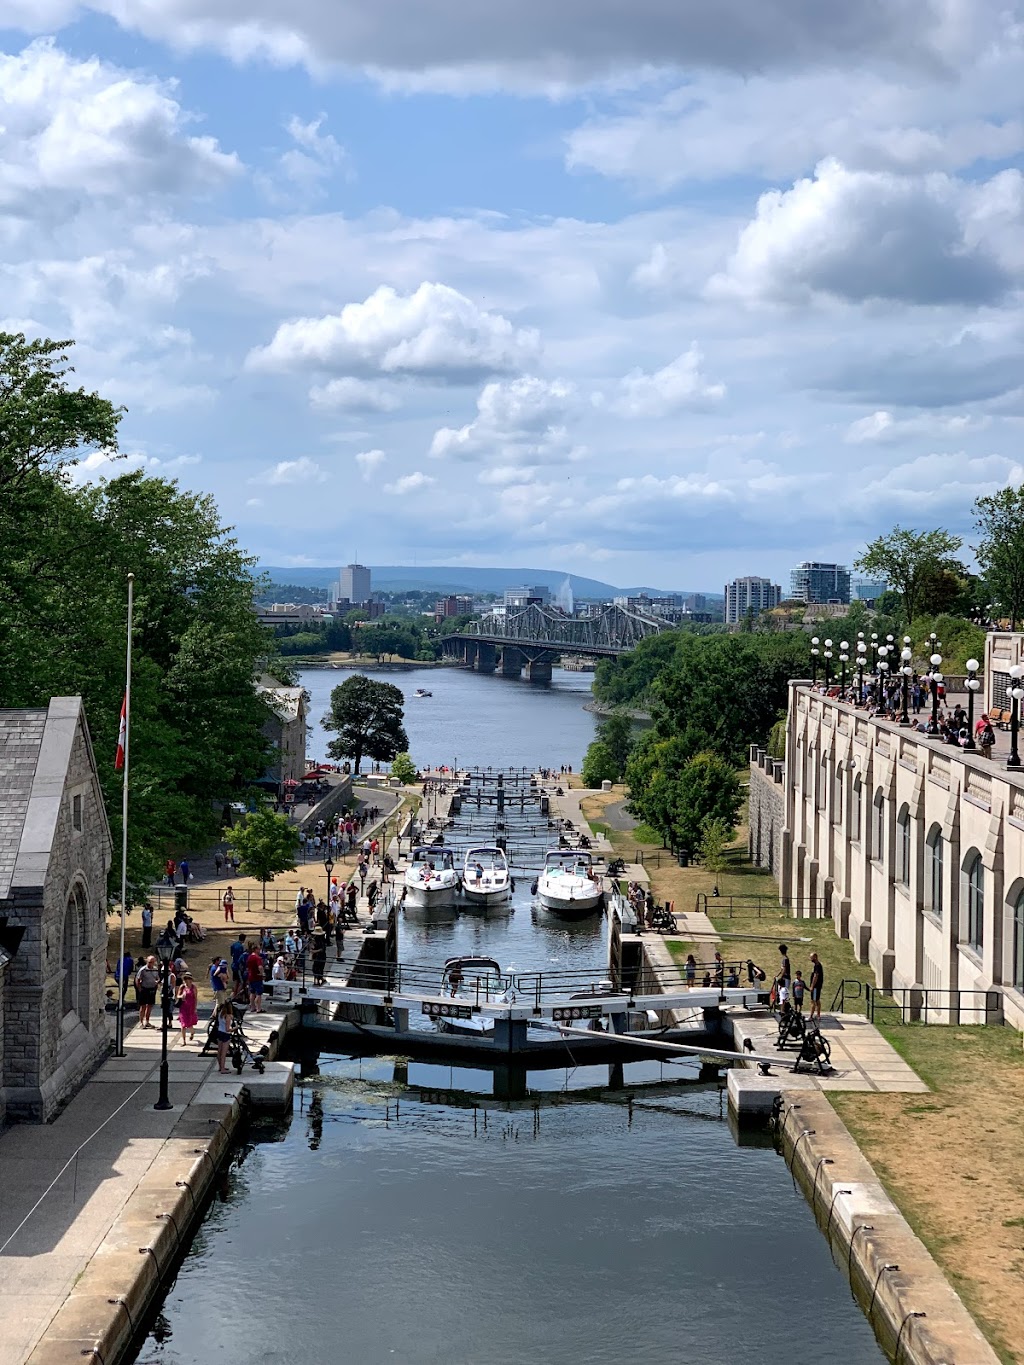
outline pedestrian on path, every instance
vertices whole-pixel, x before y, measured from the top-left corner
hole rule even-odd
[[[264,969],[262,955],[255,947],[246,960],[247,983],[249,992],[250,1002],[254,1011],[258,1013],[263,1011],[262,999],[264,986]]]
[[[168,887],[173,887],[175,883],[176,864],[173,858],[169,857],[166,861],[165,866],[165,874]]]
[[[183,884],[187,885],[190,879],[190,865],[187,858],[183,858],[179,865],[179,869]]]
[[[156,994],[160,979],[156,956],[150,955],[138,972],[135,979],[136,994],[140,1009],[139,1023],[142,1028],[149,1029],[153,1027],[151,1020],[151,1012],[156,1000]]]
[[[336,962],[342,962],[344,943],[344,921],[342,916],[339,912],[335,920],[334,927],[334,934],[336,953]]]
[[[225,923],[230,922],[234,923],[234,894],[231,884],[224,893],[223,899],[224,919]]]
[[[223,856],[220,851],[217,851],[214,856],[215,874],[218,880],[222,874],[222,872],[224,861]]]
[[[810,981],[811,1004],[809,1014],[810,1023],[817,1021],[820,1027],[821,1015],[821,999],[824,983],[824,969],[817,953],[812,951],[811,958],[812,967]]]
[[[233,1025],[233,1014],[230,1002],[228,1001],[221,1005],[216,1016],[217,1020],[216,1037],[218,1052],[218,1066],[220,1074],[226,1074],[230,1071],[226,1064],[228,1051]]]
[[[176,995],[178,1006],[182,1045],[186,1045],[186,1029],[188,1032],[188,1042],[193,1042],[195,1028],[198,1022],[197,999],[197,992],[192,975],[186,971],[177,990]]]
[[[214,993],[216,1006],[219,1007],[227,1002],[230,997],[230,969],[226,960],[222,956],[218,955],[212,958],[209,972],[211,988]]]
[[[780,968],[777,976],[780,986],[785,985],[788,989],[791,979],[791,967],[790,960],[788,956],[788,946],[784,943],[779,943],[778,948],[780,956]]]
[[[125,997],[129,985],[133,978],[135,964],[131,953],[126,950],[123,958],[114,966],[113,975],[120,988],[122,1001]]]
[[[153,907],[148,901],[144,903],[141,914],[142,932],[142,941],[141,945],[143,949],[147,949],[151,946],[153,918]]]

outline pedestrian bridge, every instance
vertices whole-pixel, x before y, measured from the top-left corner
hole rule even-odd
[[[524,671],[530,681],[550,681],[552,663],[564,654],[596,658],[614,658],[634,648],[642,640],[672,628],[660,619],[613,605],[589,617],[568,616],[558,610],[531,603],[524,611],[503,617],[490,616],[468,624],[464,632],[443,637],[442,646],[445,657],[457,659],[480,672],[500,672],[505,676],[518,676]]]

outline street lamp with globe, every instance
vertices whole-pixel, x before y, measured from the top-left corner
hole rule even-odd
[[[863,677],[866,660],[867,646],[864,640],[863,633],[859,633],[856,647],[857,653],[858,690],[857,701],[858,706],[863,705],[864,695]]]
[[[974,732],[974,710],[975,696],[982,684],[977,676],[980,666],[979,661],[975,659],[969,659],[966,663],[966,686],[968,693],[968,716],[967,735],[964,745],[964,750],[973,751],[977,748]]]
[[[943,675],[940,671],[943,659],[937,651],[932,653],[929,659],[930,669],[932,713],[929,725],[929,733],[936,736],[939,731],[938,720],[939,686],[943,680]],[[937,645],[934,635],[930,638]]]
[[[812,679],[812,687],[816,685],[817,677],[817,668],[819,653],[819,637],[815,636],[811,638],[811,646],[810,653],[811,657]]]
[[[909,689],[912,672],[912,652],[910,636],[903,636],[903,646],[900,656],[902,661],[900,670],[902,677],[902,709],[900,719],[900,725],[907,725],[911,723],[908,711]]]
[[[1009,693],[1012,702],[1011,715],[1011,750],[1006,764],[1007,768],[1019,768],[1021,764],[1018,748],[1018,738],[1020,719],[1020,704],[1024,696],[1024,685],[1022,685],[1022,675],[1024,675],[1024,667],[1018,664],[1011,667],[1009,671],[1011,683]]]
[[[831,674],[831,661],[833,657],[832,648],[832,640],[827,638],[824,642],[825,646],[824,655],[824,678],[826,693],[830,687]]]

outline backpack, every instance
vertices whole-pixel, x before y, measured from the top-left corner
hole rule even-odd
[[[995,742],[995,736],[991,725],[986,725],[983,730],[980,739],[980,743],[984,746],[994,746]]]

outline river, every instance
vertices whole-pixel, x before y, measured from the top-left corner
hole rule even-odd
[[[786,1365],[799,1358],[825,1365],[877,1365],[883,1358],[782,1160],[759,1134],[741,1145],[730,1130],[723,1091],[692,1059],[530,1072],[525,1097],[507,1100],[502,1073],[382,1058],[320,1057],[320,1073],[298,1083],[293,1117],[254,1124],[137,1358],[144,1365],[350,1361],[357,1365],[568,1365],[636,1362],[640,1365]],[[528,875],[519,877],[511,914],[427,922],[408,913],[399,918],[399,958],[435,968],[456,953],[492,954],[506,970],[600,968],[606,957],[603,916],[568,925],[533,908]],[[459,695],[483,699],[470,727],[493,728],[483,719],[547,697],[563,716],[576,717],[578,697],[511,688],[503,705],[500,681],[446,673],[469,680]],[[512,763],[577,756],[562,724],[542,722],[563,741],[555,755],[532,751],[533,735],[509,735],[486,756]],[[518,847],[521,868],[530,861],[528,819],[511,809],[505,815],[510,857]],[[473,841],[482,814],[465,808],[447,843]],[[419,761],[442,762],[448,739],[438,733]]]
[[[365,675],[395,684],[406,696],[405,721],[413,761],[420,767],[473,763],[481,767],[533,767],[569,764],[578,769],[595,732],[595,718],[582,707],[590,699],[593,674],[554,669],[550,687],[459,668],[415,668],[408,671],[364,670]],[[352,675],[348,670],[301,669],[298,682],[310,693],[308,756],[318,760],[326,758],[330,735],[319,724],[329,705],[330,691]],[[415,698],[417,687],[434,693],[430,698]]]

